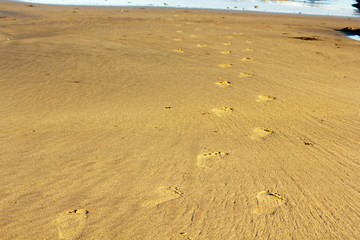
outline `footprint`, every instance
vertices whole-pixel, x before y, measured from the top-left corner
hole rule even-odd
[[[204,44],[197,44],[197,47],[206,47],[208,45]]]
[[[243,34],[241,33],[235,32],[232,34],[240,36],[241,35]]]
[[[253,58],[249,57],[244,57],[246,58],[242,58],[241,61],[253,61]]]
[[[224,114],[228,114],[233,112],[233,108],[227,107],[221,107],[223,108],[218,108],[212,109],[212,110],[215,114],[219,116],[223,116]]]
[[[230,51],[220,51],[221,54],[230,54],[232,52]]]
[[[251,44],[255,42],[253,41],[251,41],[247,40],[246,43],[250,43]]]
[[[183,31],[182,30],[178,30],[175,32],[179,33],[183,33]]]
[[[247,48],[241,51],[247,51],[245,52],[249,51],[253,51],[255,50],[251,48]]]
[[[218,65],[222,68],[232,68],[232,64],[220,64]]]
[[[60,214],[56,220],[57,229],[58,229],[59,238],[62,239],[69,240],[73,240],[78,239],[82,235],[83,229],[84,228],[87,217],[88,211],[83,209],[77,209],[75,210],[67,211]]]
[[[176,187],[166,186],[162,186],[156,190],[152,200],[147,201],[143,206],[156,206],[162,203],[176,199],[180,197],[183,193]]]
[[[176,24],[176,26],[181,27],[183,25],[181,24]]]
[[[265,95],[259,95],[257,100],[255,101],[260,102],[266,102],[271,101],[276,99],[276,97]]]
[[[238,76],[243,77],[250,77],[254,75],[251,73],[240,73],[240,75]]]
[[[184,50],[182,49],[176,49],[174,50],[175,52],[184,53]]]
[[[225,37],[231,39],[235,37],[230,35]]]
[[[226,26],[225,29],[233,29],[230,27]]]
[[[207,168],[211,168],[218,163],[221,159],[222,158],[230,154],[227,153],[218,151],[220,152],[216,152],[203,154],[198,155],[197,160],[197,165],[200,167]]]
[[[183,39],[179,38],[176,38],[172,40],[176,41],[183,41]]]
[[[190,37],[195,38],[199,37],[197,36],[199,35],[192,35],[194,34],[190,35]]]
[[[253,133],[250,137],[252,138],[250,139],[259,140],[264,140],[269,137],[273,134],[274,134],[274,131],[271,130],[266,128],[255,128],[253,129]]]
[[[267,191],[262,191],[257,194],[257,206],[253,211],[253,213],[260,215],[271,215],[275,213],[279,208],[280,207],[287,204],[287,199],[283,197],[279,194],[270,190],[265,190]]]
[[[193,30],[197,30],[198,31],[202,29],[200,28],[196,28]]]
[[[214,83],[219,86],[224,88],[232,86],[230,85],[232,84],[228,81],[221,81]],[[219,80],[222,80],[220,77]]]

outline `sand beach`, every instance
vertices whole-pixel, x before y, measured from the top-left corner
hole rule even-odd
[[[357,239],[360,235],[360,88],[359,62],[360,42],[345,37],[340,30],[347,27],[360,28],[360,18],[334,17],[186,9],[64,6],[54,6],[8,2],[0,0],[0,239],[44,239],[199,240],[278,239]]]

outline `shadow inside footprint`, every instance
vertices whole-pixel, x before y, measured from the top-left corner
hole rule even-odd
[[[228,81],[218,81],[220,82],[216,82],[215,84],[221,87],[225,88],[226,87],[230,87],[231,85],[232,84]],[[219,80],[222,80],[220,77]]]
[[[59,215],[57,219],[56,218],[56,223],[60,239],[70,240],[79,239],[82,234],[85,224],[88,212],[87,210],[81,209],[76,209],[78,210],[67,211]]]
[[[242,61],[253,61],[253,58],[249,57],[245,57],[240,60]]]
[[[274,131],[271,130],[266,128],[255,128],[253,129],[253,133],[250,137],[252,138],[250,139],[260,140],[264,140],[269,137],[273,134],[274,134]]]
[[[287,199],[283,197],[279,194],[270,190],[265,190],[267,191],[262,191],[257,194],[257,205],[253,211],[253,213],[260,215],[271,215],[275,213],[279,208],[280,207],[287,204]]]
[[[212,152],[214,153],[210,153],[202,154],[198,155],[197,160],[197,165],[200,167],[207,168],[211,168],[215,166],[221,159],[222,158],[230,154],[226,153],[227,152]]]

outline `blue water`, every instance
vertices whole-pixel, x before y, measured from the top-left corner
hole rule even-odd
[[[360,11],[351,6],[357,1],[353,0],[18,0],[21,1],[31,3],[53,4],[76,5],[107,6],[144,6],[167,7],[196,8],[221,9],[226,9],[246,11],[271,12],[301,14],[321,15],[340,16],[345,16],[349,17],[360,16]]]

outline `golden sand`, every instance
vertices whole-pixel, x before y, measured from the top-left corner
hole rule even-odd
[[[141,240],[190,239],[194,240],[261,239],[356,239],[360,234],[360,166],[359,57],[360,43],[346,38],[335,29],[359,26],[359,19],[294,15],[282,15],[224,11],[144,8],[109,8],[50,6],[0,1],[0,216],[0,239],[126,239]]]

